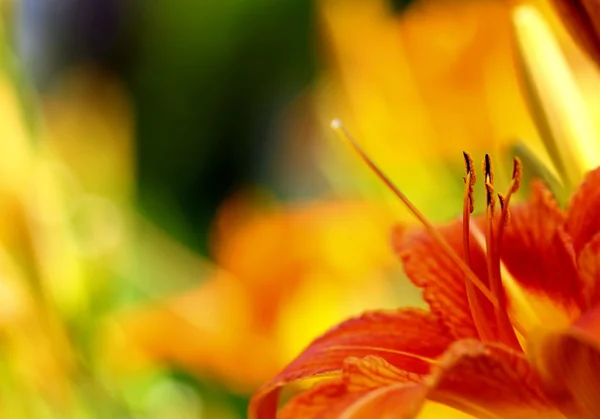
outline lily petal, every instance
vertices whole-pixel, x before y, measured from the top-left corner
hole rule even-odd
[[[318,384],[311,389],[293,398],[280,413],[279,419],[304,418],[368,418],[379,417],[412,418],[419,414],[427,399],[441,403],[481,419],[496,419],[500,417],[523,418],[558,418],[562,415],[545,396],[541,389],[540,381],[522,353],[498,344],[487,344],[471,339],[454,342],[439,360],[428,377],[408,376],[381,358],[372,356],[361,359],[353,358],[346,360],[341,376]]]
[[[600,303],[600,233],[598,233],[584,246],[578,258],[579,273],[582,284],[582,295],[586,308],[590,308]]]
[[[423,376],[406,372],[395,367],[378,356],[368,356],[362,359],[356,358],[349,358],[345,360],[341,379],[328,380],[297,396],[289,402],[278,417],[279,419],[290,418],[372,418],[379,413],[384,414],[388,417],[403,418],[412,418],[418,413],[425,400],[428,390],[427,386],[423,384]]]
[[[600,363],[600,304],[583,316],[570,328],[560,331],[539,331],[530,341],[530,355],[532,362],[539,372],[548,391],[563,400],[563,408],[571,417],[586,418],[595,418],[600,417],[600,377],[597,373]]]
[[[364,358],[347,358],[344,362],[342,373],[349,391],[357,392],[377,388],[402,382],[405,383],[411,382],[413,383],[422,382],[424,375],[410,372],[399,369],[390,364],[382,358],[377,356],[370,355]]]
[[[430,306],[432,310],[448,328],[456,339],[478,337],[466,292],[464,274],[431,237],[422,229],[403,234],[400,230],[393,230],[393,244],[396,252],[402,260],[407,277],[417,286],[423,289],[423,298]],[[460,257],[464,258],[462,235],[462,222],[455,222],[437,229]],[[471,268],[484,284],[488,283],[485,255],[480,247],[474,244],[471,247]],[[487,318],[493,318],[494,314],[492,305],[480,295],[480,304]]]
[[[522,204],[511,208],[511,221],[504,231],[501,258],[504,266],[508,271],[503,276],[503,282],[507,293],[511,318],[521,325],[521,330],[528,332],[537,326],[550,323],[558,326],[567,325],[579,316],[583,307],[580,282],[571,239],[562,229],[565,217],[549,190],[539,181],[534,181],[530,198]]]
[[[424,403],[427,388],[424,384],[406,383],[399,383],[362,392],[350,392],[341,381],[332,380],[318,385],[296,397],[288,403],[278,416],[279,419],[370,419],[374,417],[390,417],[402,419],[414,418]],[[378,414],[385,414],[385,416],[378,416]]]
[[[389,312],[384,311],[368,313],[340,324],[316,340],[307,348],[276,377],[256,392],[250,403],[249,410],[249,418],[275,418],[277,407],[278,393],[283,386],[294,381],[327,373],[342,372],[346,359],[353,357],[363,358],[368,355],[377,355],[398,369],[417,374],[427,374],[430,363],[441,354],[452,341],[450,334],[433,314],[423,310],[403,309]]]
[[[485,344],[478,340],[466,339],[454,343],[439,361],[438,366],[431,376],[434,389],[429,397],[433,400],[443,403],[479,418],[488,419],[496,419],[500,417],[523,418],[543,418],[562,417],[561,414],[547,398],[541,390],[541,383],[523,353],[511,349],[503,345],[492,343]]]
[[[324,419],[331,419],[338,418],[341,413],[357,400],[364,396],[363,392],[352,393],[348,392],[345,384],[341,379],[337,378],[316,384],[310,389],[298,395],[287,403],[278,416],[279,419],[315,418]]]
[[[580,252],[587,242],[591,240],[593,236],[600,232],[600,214],[597,209],[600,205],[600,167],[587,174],[584,180],[572,196],[567,208],[566,230],[573,238],[573,243],[576,254]]]
[[[345,360],[341,377],[318,384],[309,390],[295,397],[289,402],[278,416],[279,419],[292,418],[372,418],[375,411],[385,412],[388,416],[393,412],[395,417],[413,417],[418,411],[424,401],[427,390],[426,386],[422,384],[422,376],[410,373],[396,368],[378,356],[368,356],[362,359],[356,358],[349,358]]]

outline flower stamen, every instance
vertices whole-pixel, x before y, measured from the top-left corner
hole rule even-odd
[[[522,170],[522,165],[520,159],[514,156],[513,161],[513,170],[511,184],[507,193],[506,196],[499,194],[498,195],[501,202],[502,215],[501,213],[502,226],[499,230],[499,243],[501,243],[502,233],[504,229],[510,222],[510,213],[508,208],[510,203],[510,199],[514,193],[515,193],[519,190],[523,175]]]
[[[476,181],[476,175],[473,168],[474,164],[471,155],[463,151],[466,174],[463,179],[465,184],[464,191],[463,218],[463,237],[464,259],[466,264],[471,268],[470,241],[470,215],[474,210],[474,191],[473,187]],[[481,340],[486,341],[493,341],[495,336],[489,325],[482,307],[478,298],[477,292],[472,281],[465,276],[465,283],[467,298],[476,329]]]
[[[494,222],[495,198],[493,182],[494,182],[494,177],[491,158],[487,153],[484,158],[483,167],[485,176],[486,198],[487,205],[486,210],[486,259],[491,292],[495,297],[499,303],[495,308],[496,323],[500,341],[515,348],[520,349],[519,343],[507,313],[506,300],[502,282],[500,262],[500,247],[498,241],[494,239]],[[508,199],[499,198],[501,203],[502,213],[498,234],[500,239],[500,229],[503,229],[506,219],[504,214],[508,214]],[[513,170],[513,180],[515,177],[515,170]]]
[[[444,251],[461,270],[469,280],[490,302],[495,308],[498,304],[497,299],[483,283],[472,270],[460,257],[438,231],[414,205],[386,175],[379,169],[344,126],[340,120],[336,119],[331,122],[332,129],[342,138],[348,141],[361,158],[384,183],[403,203],[407,208],[421,223],[432,238]]]
[[[523,174],[522,164],[518,157],[513,157],[513,167],[511,183],[508,191],[506,195],[498,194],[501,207],[501,217],[498,229],[498,235],[496,241],[496,251],[498,258],[496,267],[499,277],[501,274],[500,256],[504,231],[504,230],[510,223],[510,213],[509,208],[511,197],[519,190]],[[517,345],[519,348],[518,340],[514,332],[514,330],[511,326],[510,331],[510,336],[508,336],[513,345]],[[504,292],[499,300],[501,306],[506,306]],[[504,311],[508,316],[506,308]],[[508,317],[505,319],[508,321]]]

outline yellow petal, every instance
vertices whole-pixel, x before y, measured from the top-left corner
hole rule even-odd
[[[442,418],[449,419],[472,419],[475,417],[468,414],[447,406],[436,402],[427,401],[424,405],[417,418],[420,419],[438,419]]]
[[[516,41],[516,50],[518,62],[522,71],[522,84],[531,112],[555,167],[562,179],[571,189],[580,182],[586,172],[600,165],[600,146],[593,122],[590,117],[585,101],[558,45],[548,25],[538,11],[533,6],[525,5],[516,8],[513,13],[513,23]]]

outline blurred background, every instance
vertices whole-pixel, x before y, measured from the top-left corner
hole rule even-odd
[[[509,2],[498,0],[231,0],[227,1],[167,0],[0,0],[0,416],[10,418],[245,418],[248,398],[317,335],[344,318],[367,309],[422,305],[420,293],[408,284],[388,242],[392,226],[411,227],[410,216],[329,127],[332,118],[340,118],[374,159],[431,220],[447,220],[462,213],[462,150],[469,150],[478,161],[488,151],[497,158],[499,184],[506,185],[512,149],[524,137],[533,150],[541,144],[521,93],[512,48]],[[536,1],[557,28],[557,37],[582,86],[597,82],[594,69],[561,29],[543,1]]]

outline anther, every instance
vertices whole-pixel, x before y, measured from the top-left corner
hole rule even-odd
[[[493,173],[491,157],[487,153],[484,158],[483,164],[483,168],[485,176],[486,199],[487,205],[487,212],[489,219],[493,218],[494,214],[495,206],[495,197],[493,185],[494,181],[494,173]]]
[[[497,194],[501,200],[502,226],[507,226],[510,222],[510,212],[508,208],[512,195],[519,190],[522,179],[523,174],[522,163],[518,157],[513,157],[513,167],[511,184],[509,188],[508,192],[506,196],[502,195],[502,199],[500,194]],[[499,240],[501,240],[504,228],[500,227],[499,236]]]
[[[483,168],[485,176],[485,182],[488,183],[493,184],[494,182],[494,175],[492,167],[492,163],[491,158],[489,154],[485,154],[483,164]]]
[[[521,160],[517,157],[513,157],[513,167],[512,178],[511,193],[516,193],[520,187],[523,175],[523,170]]]
[[[465,185],[468,201],[469,213],[473,213],[474,209],[474,189],[473,187],[476,182],[476,175],[473,169],[474,165],[473,160],[469,153],[463,151],[463,153],[465,164],[466,176],[462,178],[465,183]]]

